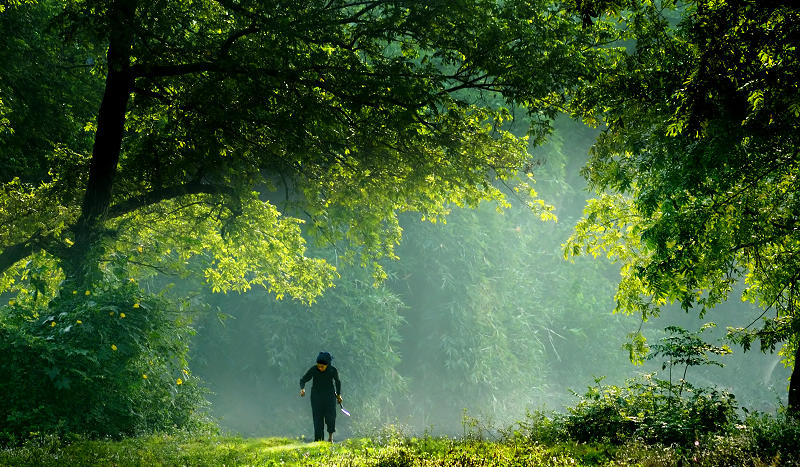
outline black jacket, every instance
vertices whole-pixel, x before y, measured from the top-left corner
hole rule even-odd
[[[316,365],[310,368],[300,380],[300,386],[303,390],[306,384],[309,380],[313,380],[311,395],[312,398],[325,398],[329,397],[334,398],[336,395],[341,393],[341,383],[338,374],[338,370],[332,366],[328,366],[324,372],[320,372]]]

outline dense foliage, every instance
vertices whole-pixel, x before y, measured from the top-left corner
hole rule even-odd
[[[38,251],[50,256],[68,279],[84,286],[101,279],[108,254],[128,256],[141,247],[151,254],[139,262],[165,271],[199,270],[214,288],[243,290],[260,283],[276,294],[310,300],[332,281],[331,267],[304,257],[304,242],[297,231],[298,215],[310,220],[307,234],[330,242],[345,238],[360,248],[362,262],[391,256],[399,235],[397,213],[412,210],[432,219],[445,215],[450,204],[475,206],[480,200],[504,198],[491,180],[507,179],[528,162],[525,140],[499,128],[510,113],[464,91],[473,89],[505,104],[526,105],[539,135],[546,131],[553,101],[590,69],[593,50],[570,17],[538,1],[439,3],[316,1],[301,5],[293,2],[220,2],[52,1],[17,4],[3,12],[5,22],[25,24],[29,37],[12,42],[8,60],[21,59],[33,44],[47,49],[35,71],[74,69],[89,85],[61,90],[78,101],[100,103],[97,115],[86,114],[86,105],[67,113],[64,132],[86,137],[70,140],[44,126],[45,111],[31,114],[26,92],[41,99],[41,108],[72,108],[49,90],[62,76],[45,75],[39,84],[17,89],[18,68],[2,69],[8,135],[28,134],[37,145],[9,144],[3,177],[0,269],[8,280],[26,272],[23,260]],[[13,150],[30,152],[31,165],[21,168]],[[545,41],[554,45],[546,51],[533,45]]]
[[[797,78],[800,73],[800,9],[792,2],[720,1],[695,0],[687,2],[610,2],[602,13],[619,21],[621,46],[608,51],[617,58],[587,86],[582,87],[571,103],[574,114],[605,126],[584,173],[599,195],[590,202],[567,248],[567,254],[606,254],[621,263],[622,278],[617,295],[617,310],[640,314],[643,319],[657,315],[665,304],[677,303],[700,314],[728,299],[737,281],[745,284],[741,300],[757,303],[762,312],[729,331],[732,339],[746,349],[758,339],[762,350],[773,351],[781,342],[786,364],[795,366],[789,393],[789,407],[800,408],[800,342],[797,287],[800,276],[800,253],[798,188],[800,107]]]
[[[0,340],[3,437],[13,442],[36,431],[118,436],[190,426],[198,420],[203,396],[187,362],[191,317],[208,303],[220,310],[199,319],[206,338],[193,343],[199,367],[209,374],[236,362],[221,393],[235,397],[247,385],[256,398],[273,385],[288,389],[321,346],[338,356],[354,390],[347,400],[371,416],[360,421],[367,428],[401,412],[428,425],[467,406],[505,417],[550,397],[547,378],[558,374],[563,384],[579,384],[616,350],[592,348],[619,330],[618,320],[599,320],[614,284],[605,263],[560,261],[562,226],[545,231],[529,214],[554,221],[554,209],[533,188],[533,171],[549,185],[548,197],[564,206],[582,205],[581,186],[566,172],[582,164],[564,155],[562,138],[541,162],[531,157],[561,110],[603,128],[583,173],[597,193],[564,248],[568,256],[605,254],[622,265],[616,309],[648,319],[673,302],[703,314],[728,298],[737,281],[744,281],[742,298],[762,308],[749,325],[730,329],[730,338],[747,350],[757,338],[763,350],[779,350],[794,369],[788,408],[800,407],[798,284],[800,273],[797,182],[800,9],[783,2],[693,0],[688,2],[505,0],[450,2],[315,0],[305,2],[237,0],[26,0],[0,4],[0,48],[0,297]],[[685,446],[697,432],[730,435],[735,405],[726,393],[701,389],[671,378],[592,389],[561,423],[572,441],[663,440]],[[696,334],[674,327],[678,335],[653,347],[669,367],[709,362],[705,352],[727,353],[728,347],[705,344]],[[266,402],[256,416],[281,420],[296,410],[288,396]],[[446,462],[460,462],[485,445],[445,453]],[[394,446],[385,463],[410,463],[409,451]],[[250,292],[235,299],[196,292],[199,281],[211,292]],[[628,348],[639,359],[648,349],[637,334]],[[194,281],[171,292],[163,288],[176,278]],[[408,388],[422,388],[431,398],[416,399]],[[486,454],[494,462],[509,452]]]
[[[569,438],[579,442],[602,440],[615,444],[622,444],[632,439],[638,439],[650,443],[676,444],[687,446],[703,435],[709,433],[731,433],[738,419],[733,395],[724,391],[713,389],[695,388],[689,384],[682,385],[682,391],[679,395],[676,388],[667,381],[649,377],[631,381],[622,387],[610,385],[592,387],[569,412],[564,421],[564,428]]]
[[[56,433],[82,433],[98,436],[132,435],[175,427],[188,427],[202,423],[202,414],[197,411],[203,405],[204,395],[186,362],[190,329],[187,322],[190,318],[182,306],[155,295],[143,293],[137,285],[130,283],[88,290],[76,290],[53,301],[45,311],[24,303],[11,302],[0,316],[0,390],[4,394],[0,406],[3,421],[0,442],[12,444],[28,437],[31,432]]]
[[[705,343],[699,336],[702,332],[690,333],[678,327],[669,327],[669,334],[652,347],[647,359],[663,359],[662,369],[669,368],[669,380],[664,380],[654,374],[648,374],[628,380],[624,386],[601,385],[602,378],[596,378],[595,383],[565,414],[554,414],[551,420],[539,413],[530,418],[532,423],[546,426],[545,432],[550,434],[542,441],[567,440],[582,442],[601,441],[615,445],[624,444],[634,440],[648,444],[673,445],[687,447],[702,438],[733,433],[740,421],[734,396],[722,388],[695,386],[685,379],[689,367],[717,364],[722,364],[710,358],[708,354],[725,354],[728,350]],[[673,380],[673,366],[683,365],[683,378]]]
[[[135,404],[161,407],[161,393],[135,392],[147,383],[178,381],[167,369],[151,367],[147,382],[131,379],[154,351],[167,360],[183,358],[182,324],[161,317],[183,311],[174,304],[140,308],[142,327],[114,329],[137,349],[107,341],[118,334],[96,333],[96,342],[72,341],[82,328],[42,327],[42,320],[53,315],[53,323],[106,306],[126,307],[149,294],[136,288],[148,277],[177,275],[202,280],[214,291],[245,291],[261,285],[274,297],[311,302],[338,277],[334,264],[341,260],[369,267],[380,280],[382,258],[392,258],[401,232],[397,216],[412,210],[431,220],[441,220],[454,205],[475,207],[481,200],[506,201],[495,180],[507,181],[530,163],[527,138],[505,130],[513,105],[529,116],[534,140],[542,138],[565,91],[593,68],[591,39],[570,16],[544,0],[449,2],[346,1],[275,2],[233,1],[43,0],[3,3],[1,20],[3,32],[0,73],[0,293],[14,304],[2,309],[5,343],[21,360],[7,367],[11,373],[26,371],[32,379],[49,371],[122,385],[131,390],[99,391],[90,383],[93,407],[115,406],[119,417],[101,429],[92,423],[92,415],[49,413],[69,421],[69,430],[100,434],[171,425],[172,420],[140,424]],[[33,410],[51,399],[67,401],[77,389],[54,376],[55,386],[20,387],[1,417],[32,429],[40,422]],[[346,246],[328,261],[307,256],[307,239]],[[537,197],[524,181],[519,189],[531,202]],[[72,368],[61,360],[85,351]],[[75,290],[109,298],[101,303]],[[105,367],[105,358],[126,356]],[[540,213],[548,210],[542,203],[531,203]],[[96,327],[101,323],[74,318]]]
[[[625,355],[619,350],[630,327],[622,318],[609,317],[616,273],[610,265],[584,258],[571,264],[561,260],[560,243],[569,235],[570,219],[577,217],[583,198],[580,179],[565,181],[565,165],[579,166],[585,157],[577,144],[582,137],[586,148],[592,132],[560,123],[552,144],[536,149],[542,186],[537,186],[543,196],[558,201],[560,223],[543,222],[511,196],[511,208],[499,212],[489,203],[474,209],[453,209],[445,222],[430,223],[410,214],[399,217],[404,240],[396,249],[400,260],[384,263],[388,279],[376,289],[365,271],[340,264],[335,285],[310,307],[286,301],[277,303],[258,293],[209,297],[216,311],[200,318],[192,354],[193,368],[209,385],[214,414],[220,416],[222,427],[246,434],[309,434],[308,402],[297,397],[297,380],[319,350],[331,350],[343,381],[345,404],[355,417],[337,422],[337,436],[368,435],[385,423],[392,422],[440,433],[459,433],[463,409],[502,422],[516,419],[527,407],[559,407],[571,397],[564,387],[581,388],[594,376],[605,375],[621,381],[628,373]],[[468,397],[453,389],[470,388]],[[336,252],[329,249],[319,255],[333,257]],[[569,137],[574,145],[557,144]]]
[[[311,308],[292,302],[275,302],[255,293],[209,299],[219,311],[201,317],[192,353],[193,369],[210,384],[214,409],[226,427],[246,433],[308,433],[308,402],[297,397],[297,380],[319,350],[330,350],[342,378],[346,405],[357,417],[340,421],[345,433],[367,433],[384,422],[396,420],[418,427],[433,427],[437,432],[457,430],[463,408],[510,421],[529,406],[557,406],[569,397],[563,386],[581,387],[592,374],[624,375],[625,357],[621,350],[627,328],[619,320],[607,317],[614,285],[601,265],[590,261],[571,264],[560,261],[557,236],[546,233],[566,231],[524,216],[524,212],[501,214],[490,208],[476,211],[455,211],[441,228],[409,219],[403,225],[408,244],[399,247],[402,259],[385,267],[389,278],[383,287],[374,288],[364,271],[339,267],[342,277]],[[549,270],[544,278],[523,273],[531,259]],[[522,222],[519,233],[508,235],[507,221],[515,217]],[[471,387],[469,398],[461,397],[453,387]],[[609,346],[597,350],[595,343],[601,339]],[[559,282],[551,277],[575,278]]]

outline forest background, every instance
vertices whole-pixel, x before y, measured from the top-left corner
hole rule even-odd
[[[712,341],[723,336],[744,349],[759,341],[766,358],[754,351],[715,372],[687,372],[695,382],[723,384],[754,408],[773,407],[787,388],[780,358],[795,368],[798,347],[795,286],[800,277],[797,231],[797,70],[797,10],[779,3],[762,10],[743,3],[481,1],[432,3],[316,1],[307,4],[213,1],[169,2],[46,0],[2,3],[2,55],[0,135],[3,139],[0,250],[3,413],[7,441],[37,431],[119,436],[200,423],[207,383],[213,412],[231,429],[248,433],[301,432],[309,408],[296,397],[296,381],[319,350],[329,350],[345,380],[345,399],[356,417],[343,429],[358,433],[391,421],[448,433],[461,423],[463,410],[507,422],[531,407],[557,407],[569,401],[567,388],[579,389],[603,374],[618,382],[632,372],[625,360],[643,361],[671,324],[695,330],[713,307],[719,331],[703,335]],[[798,405],[797,378],[793,378],[787,405]],[[596,127],[598,131],[572,123],[564,114]],[[640,319],[609,315],[612,308]]]
[[[212,412],[232,431],[253,435],[304,435],[308,428],[308,401],[297,398],[297,369],[311,365],[318,349],[330,349],[342,376],[347,406],[354,418],[339,416],[338,425],[346,436],[374,433],[388,423],[410,433],[463,435],[464,411],[489,426],[504,427],[518,420],[528,410],[561,410],[575,403],[597,377],[605,377],[603,384],[623,384],[627,379],[649,374],[668,378],[658,359],[634,365],[625,346],[642,323],[634,317],[611,314],[620,268],[603,258],[564,259],[563,246],[581,215],[588,195],[586,181],[578,175],[597,131],[562,119],[548,145],[530,150],[539,162],[536,190],[556,207],[558,222],[544,222],[519,203],[499,213],[491,204],[476,209],[455,209],[444,224],[430,224],[411,214],[402,218],[403,240],[398,249],[399,260],[386,263],[387,281],[376,289],[366,270],[348,267],[336,285],[311,307],[291,302],[277,302],[257,291],[245,294],[208,297],[212,308],[195,322],[197,332],[192,353],[193,368],[211,389]],[[770,412],[783,405],[790,371],[776,354],[745,353],[735,347],[732,354],[714,359],[726,366],[694,366],[685,377],[695,385],[730,391],[744,408]],[[703,334],[704,340],[723,346],[726,326],[745,326],[760,312],[751,304],[738,301],[721,305],[715,331]],[[694,331],[709,321],[675,308],[640,327],[651,344],[669,335],[665,328],[671,325]]]

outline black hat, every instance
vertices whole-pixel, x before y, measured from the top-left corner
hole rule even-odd
[[[323,351],[318,354],[316,361],[318,363],[329,365],[331,364],[333,358],[329,352],[325,352]]]

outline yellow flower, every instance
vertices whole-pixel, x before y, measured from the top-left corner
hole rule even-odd
[[[147,375],[146,374],[142,374],[143,379],[147,379]]]
[[[8,304],[11,306],[14,306],[15,304],[15,300],[11,299],[13,300],[9,300]]]
[[[176,383],[178,385],[182,385],[183,381],[181,378],[177,378]]]
[[[137,249],[139,253],[142,253],[143,249],[143,247],[142,246],[138,246]]]
[[[77,294],[77,290],[73,290],[72,294],[74,295]]]
[[[112,351],[117,351],[117,346],[113,344],[111,346]]]
[[[120,313],[120,318],[124,318],[126,317],[125,313]]]
[[[129,278],[129,280],[131,283],[135,282],[135,279],[133,278]]]
[[[82,324],[82,321],[81,320],[77,320],[76,323],[78,324]]]
[[[52,322],[51,323],[51,327],[55,327],[56,326],[56,322],[54,321]]]
[[[88,289],[87,291],[86,289],[85,294],[87,296],[91,295],[91,293]]]
[[[133,308],[139,308],[140,306],[140,304],[138,303],[134,303],[133,306]]]

